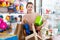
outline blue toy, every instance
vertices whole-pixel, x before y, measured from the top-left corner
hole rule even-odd
[[[30,35],[30,33],[29,24],[27,23],[26,22],[23,26],[26,31],[26,34],[29,35]]]
[[[17,17],[14,17],[12,14],[10,17],[10,22],[12,23],[17,22]]]
[[[8,7],[8,11],[13,13],[17,13],[16,6],[14,5],[12,5]],[[10,10],[12,11],[9,11]]]
[[[0,15],[0,18],[3,18],[3,15]]]

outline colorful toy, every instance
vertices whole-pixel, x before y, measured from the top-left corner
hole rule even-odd
[[[10,21],[10,16],[8,14],[6,17],[7,22],[8,21]]]
[[[16,5],[16,9],[18,12],[19,8],[19,5]]]
[[[12,14],[11,16],[7,15],[6,18],[7,21],[11,23],[17,22],[17,17],[14,17]]]
[[[30,28],[28,27],[30,27],[27,21],[25,19],[24,21],[23,27],[25,30],[27,35],[30,35]]]
[[[5,7],[6,6],[6,2],[2,2],[2,7]]]
[[[34,23],[36,26],[41,26],[43,24],[42,17],[43,16],[37,16]]]
[[[6,30],[7,27],[7,23],[2,20],[4,19],[0,18],[0,32],[4,32],[2,31]]]
[[[0,27],[2,30],[6,30],[7,26],[8,25],[4,22],[0,24]]]
[[[21,2],[20,7],[20,12],[23,12],[24,8],[24,6]]]
[[[0,18],[3,18],[3,15],[0,15]]]
[[[27,23],[26,22],[23,26],[26,31],[26,34],[29,35],[30,35],[30,33],[29,24]]]
[[[16,7],[13,3],[12,5],[8,7],[8,12],[12,13],[14,13],[12,12],[17,13]]]
[[[6,7],[10,6],[10,2],[5,0],[0,0],[0,6],[2,7]]]

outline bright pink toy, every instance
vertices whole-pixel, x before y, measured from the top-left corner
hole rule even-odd
[[[4,22],[3,22],[0,27],[2,30],[6,30],[7,26],[8,25]]]

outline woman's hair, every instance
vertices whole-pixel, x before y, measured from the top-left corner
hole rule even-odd
[[[28,5],[28,4],[32,4],[33,6],[33,3],[31,2],[27,2],[26,8]]]

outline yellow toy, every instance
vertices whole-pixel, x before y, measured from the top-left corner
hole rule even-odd
[[[19,6],[16,6],[16,10],[19,10]]]
[[[6,6],[6,2],[2,2],[2,7],[5,7]]]
[[[20,5],[20,10],[24,10],[22,5],[21,7]]]
[[[8,21],[10,20],[10,16],[7,15],[6,18],[7,22]]]

